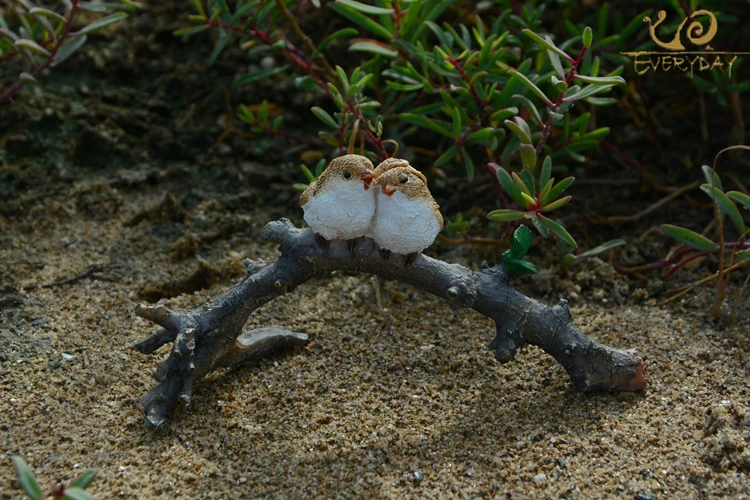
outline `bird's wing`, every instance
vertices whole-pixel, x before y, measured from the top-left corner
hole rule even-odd
[[[310,183],[300,196],[300,206],[305,206],[308,202],[311,197],[315,195],[317,181]]]

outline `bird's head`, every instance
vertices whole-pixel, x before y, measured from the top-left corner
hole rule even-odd
[[[375,177],[373,164],[368,158],[359,155],[350,154],[338,157],[331,161],[324,174],[331,179],[336,179],[340,182],[362,182],[366,190],[369,189],[372,182]]]
[[[393,169],[402,167],[407,168],[415,175],[420,178],[425,185],[427,185],[427,179],[422,173],[412,167],[407,160],[396,158],[387,158],[377,166],[374,172],[376,178]]]
[[[386,171],[375,179],[375,185],[380,186],[384,194],[391,197],[396,191],[400,191],[410,198],[421,194],[426,188],[422,175],[410,166],[408,167],[396,167]]]

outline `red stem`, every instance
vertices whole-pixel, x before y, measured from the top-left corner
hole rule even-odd
[[[545,125],[542,135],[536,148],[537,156],[541,155],[544,146],[549,137],[550,130],[554,120],[553,116],[551,114]],[[581,62],[588,48],[584,46],[581,51],[577,59],[573,63],[572,67],[566,78],[565,83],[569,88],[577,69]],[[556,112],[563,102],[565,92],[561,92],[551,109],[552,112]]]

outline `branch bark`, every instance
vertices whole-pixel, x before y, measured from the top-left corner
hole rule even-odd
[[[339,270],[364,272],[401,281],[443,298],[454,308],[471,308],[496,321],[496,336],[489,346],[500,363],[510,362],[523,345],[536,345],[555,358],[565,369],[574,384],[582,391],[639,391],[647,385],[643,360],[636,350],[624,350],[607,347],[587,337],[576,328],[565,300],[552,307],[548,307],[518,292],[508,284],[508,276],[501,266],[490,267],[484,263],[479,272],[422,255],[408,269],[403,265],[404,257],[394,254],[385,262],[372,239],[360,238],[353,254],[348,250],[346,242],[333,240],[326,250],[317,245],[312,229],[297,229],[287,218],[267,224],[260,234],[262,239],[279,243],[281,255],[274,261],[245,260],[247,278],[213,301],[191,311],[174,312],[161,305],[136,307],[136,314],[161,326],[161,330],[134,346],[141,353],[150,354],[163,345],[173,342],[171,354],[159,366],[153,376],[159,383],[144,395],[141,402],[147,424],[153,427],[162,425],[169,411],[179,402],[189,405],[194,384],[214,370],[261,358],[281,349],[305,344],[308,336],[276,326],[242,333],[246,320],[255,309],[279,296],[291,291],[314,276]]]

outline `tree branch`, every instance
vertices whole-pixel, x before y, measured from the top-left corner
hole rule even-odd
[[[246,320],[255,309],[281,295],[290,292],[312,277],[339,270],[364,272],[404,282],[444,299],[454,308],[471,308],[496,321],[496,336],[489,346],[500,363],[510,362],[523,345],[537,345],[562,364],[572,381],[580,390],[637,391],[646,387],[643,359],[635,350],[623,350],[607,347],[587,337],[574,326],[569,308],[564,300],[553,307],[548,307],[518,292],[508,284],[508,277],[502,266],[490,267],[484,263],[479,272],[422,255],[408,269],[403,265],[405,257],[394,254],[385,262],[376,243],[368,238],[360,238],[353,255],[349,252],[346,241],[332,241],[327,249],[320,249],[310,228],[298,229],[287,218],[267,224],[260,234],[261,239],[280,243],[281,255],[273,262],[245,260],[248,277],[215,300],[192,311],[174,312],[161,305],[137,307],[136,314],[159,325],[163,328],[134,347],[142,353],[151,354],[160,346],[173,342],[171,354],[159,366],[154,376],[159,383],[142,397],[142,406],[148,425],[155,427],[163,423],[168,412],[179,402],[189,404],[194,384],[215,369],[262,357],[284,348],[306,343],[307,336],[278,327],[241,333]]]

